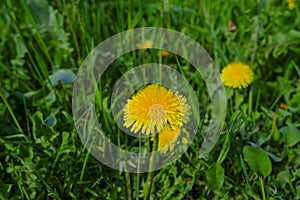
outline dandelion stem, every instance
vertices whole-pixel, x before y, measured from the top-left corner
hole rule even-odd
[[[155,155],[155,153],[152,153],[151,158],[150,156],[149,168],[146,183],[145,182],[143,190],[144,194],[144,200],[148,200],[150,198],[152,183],[153,176],[154,174],[153,170],[155,165],[156,160]],[[155,138],[154,136],[153,147],[152,152],[156,151],[158,144],[158,140],[157,135]]]
[[[266,198],[264,186],[264,182],[262,177],[260,175],[259,177],[261,189],[263,200],[266,200]]]
[[[130,174],[127,172],[125,172],[126,187],[127,191],[127,199],[130,200],[132,199],[132,195],[131,191],[132,191],[131,187]]]

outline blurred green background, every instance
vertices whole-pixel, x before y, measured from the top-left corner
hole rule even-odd
[[[147,179],[147,174],[130,174],[113,170],[94,159],[84,147],[77,134],[72,117],[72,86],[81,63],[94,47],[107,38],[125,30],[142,27],[162,27],[175,30],[187,35],[200,43],[214,60],[220,71],[231,61],[241,61],[248,64],[254,72],[255,80],[248,88],[241,90],[226,89],[228,103],[227,114],[222,136],[209,156],[201,159],[197,156],[203,139],[201,133],[207,122],[203,119],[194,142],[184,155],[175,162],[154,173],[152,184],[150,199],[300,199],[300,80],[300,24],[299,1],[294,1],[274,0],[243,1],[235,0],[198,1],[194,0],[186,1],[174,0],[150,1],[132,0],[128,1],[64,0],[3,0],[0,6],[0,158],[0,199],[135,199],[144,198],[143,186]],[[103,99],[110,97],[111,87],[120,76],[134,64],[140,63],[139,57],[126,56],[111,65],[112,69],[106,72],[100,88],[99,113],[104,113],[99,122],[111,134],[120,131],[113,120],[110,109]],[[180,65],[194,88],[199,99],[207,99],[204,82],[194,77],[190,65],[183,60],[177,60],[176,56],[171,55],[163,61],[174,66]],[[210,110],[204,103],[199,106],[205,117],[209,114]],[[143,62],[151,61],[149,57],[144,57]]]

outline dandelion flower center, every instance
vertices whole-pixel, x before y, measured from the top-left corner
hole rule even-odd
[[[151,106],[149,110],[149,118],[150,116],[151,120],[155,120],[160,121],[158,120],[165,121],[166,119],[166,113],[164,107],[158,104],[154,104],[156,105]]]

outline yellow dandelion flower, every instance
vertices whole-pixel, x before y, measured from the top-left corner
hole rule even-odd
[[[295,7],[295,5],[294,0],[287,0],[288,6],[290,9],[294,9]]]
[[[142,49],[145,50],[152,48],[153,44],[153,41],[149,40],[145,40],[143,43],[137,44],[137,47]]]
[[[280,103],[279,107],[282,109],[287,110],[288,109],[288,105],[284,103]]]
[[[172,150],[174,149],[175,143],[180,133],[180,129],[177,125],[177,127],[172,127],[168,125],[166,125],[159,134],[158,143],[158,150],[164,153],[166,153],[169,149]]]
[[[172,127],[180,127],[185,123],[188,118],[189,112],[189,106],[186,102],[186,98],[173,92],[169,90],[164,87],[157,84],[150,84],[143,89],[130,99],[127,102],[124,108],[124,126],[127,128],[131,127],[130,131],[136,133],[141,130],[141,133],[147,135],[156,133],[154,131],[160,132],[167,123]]]
[[[171,54],[166,50],[161,50],[160,52],[162,57],[167,57]]]
[[[180,129],[180,127],[171,127],[170,125],[166,125],[159,134],[158,137],[158,150],[163,153],[165,153],[169,150],[173,152],[174,152],[174,148],[176,144],[188,144],[188,140],[187,138],[189,135],[187,131],[184,128]],[[180,135],[180,134],[184,134],[185,135]]]
[[[233,62],[229,64],[222,70],[221,74],[221,78],[224,85],[229,87],[242,89],[240,88],[245,88],[250,84],[251,84],[254,78],[254,75],[250,67],[246,64],[238,61],[239,62]]]

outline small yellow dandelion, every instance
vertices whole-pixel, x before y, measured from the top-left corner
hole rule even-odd
[[[172,127],[181,127],[185,123],[188,118],[189,112],[189,106],[186,102],[186,98],[181,95],[174,93],[166,88],[157,84],[150,84],[143,89],[130,99],[127,102],[124,108],[124,126],[127,128],[131,127],[130,131],[136,133],[141,130],[141,133],[147,135],[156,133],[154,131],[160,132],[167,124]]]
[[[151,49],[153,45],[153,41],[149,40],[145,40],[143,43],[137,44],[137,47],[143,49],[144,50]]]
[[[238,89],[245,88],[250,84],[251,84],[254,78],[254,75],[251,69],[247,64],[237,61],[238,62],[233,62],[229,64],[222,70],[221,77],[223,84],[226,86],[234,88],[240,88]]]
[[[161,50],[160,52],[162,57],[167,57],[171,54],[166,50]]]
[[[290,9],[294,9],[295,8],[295,4],[294,0],[287,0],[288,6]]]
[[[169,150],[173,152],[174,152],[174,148],[176,144],[182,144],[186,145],[188,143],[188,139],[189,135],[188,133],[183,127],[181,131],[180,127],[171,127],[170,125],[166,125],[159,134],[158,137],[158,150],[162,152],[162,153],[166,153]]]
[[[166,152],[170,149],[171,150],[173,150],[178,137],[180,133],[180,128],[177,126],[172,128],[171,126],[167,125],[166,125],[159,134],[158,143],[158,150],[165,153]]]
[[[287,110],[288,109],[288,105],[284,103],[280,103],[279,107],[282,109]]]

